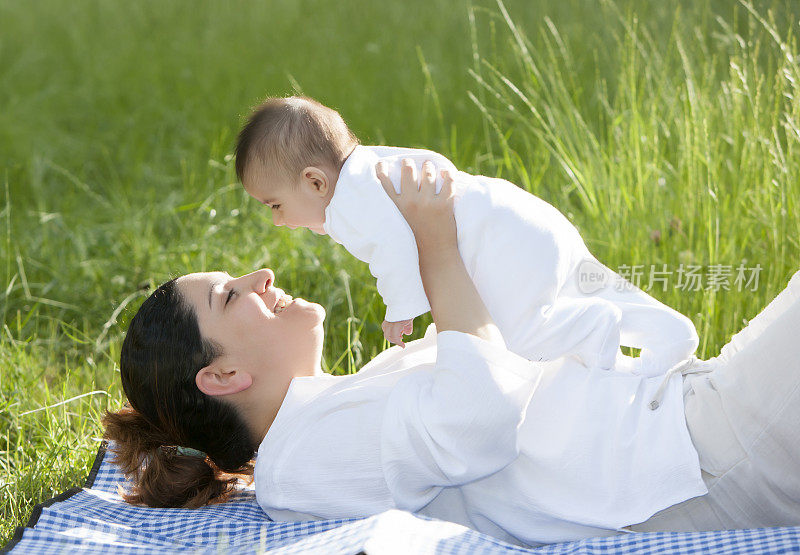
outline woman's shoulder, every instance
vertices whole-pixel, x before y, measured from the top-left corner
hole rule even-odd
[[[425,338],[407,344],[406,349],[392,348],[380,353],[356,372],[350,374],[336,375],[324,372],[310,376],[296,377],[292,379],[276,417],[259,447],[259,453],[279,451],[313,428],[320,430],[341,419],[363,418],[366,413],[373,412],[379,408],[383,399],[401,376],[435,360],[436,345],[434,336],[427,333]]]

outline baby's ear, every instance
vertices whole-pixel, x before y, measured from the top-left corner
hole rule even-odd
[[[330,186],[331,186],[330,179],[326,172],[321,168],[314,166],[305,167],[302,173],[302,182],[313,188],[314,192],[321,195],[327,194]]]

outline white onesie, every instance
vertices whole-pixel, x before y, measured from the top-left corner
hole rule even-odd
[[[555,207],[505,180],[462,173],[445,157],[429,150],[358,145],[344,163],[325,214],[324,230],[358,259],[368,263],[386,307],[386,321],[408,320],[431,310],[422,285],[414,234],[376,177],[375,166],[380,159],[387,163],[391,179],[399,193],[401,159],[411,158],[420,172],[423,161],[431,160],[438,170],[446,169],[456,176],[455,216],[459,250],[471,279],[503,336],[509,350],[531,360],[551,360],[572,354],[588,367],[615,368],[647,376],[660,374],[692,355],[700,342],[692,321],[642,291],[599,262],[587,249],[577,229]],[[620,345],[643,349],[636,359],[621,356]],[[442,180],[437,176],[437,192]]]

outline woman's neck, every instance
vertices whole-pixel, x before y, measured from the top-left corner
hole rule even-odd
[[[277,416],[290,388],[292,381],[296,377],[319,376],[324,374],[320,364],[316,364],[313,368],[309,368],[308,371],[296,373],[286,384],[277,391],[273,390],[261,393],[254,391],[245,403],[243,415],[256,445],[260,445],[263,441]]]

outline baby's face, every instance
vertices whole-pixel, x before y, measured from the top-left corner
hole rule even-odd
[[[326,234],[323,225],[325,221],[325,209],[330,198],[319,194],[313,183],[306,179],[300,179],[294,183],[289,180],[269,179],[264,172],[253,167],[246,175],[244,187],[250,196],[271,209],[273,224],[277,226],[285,226],[291,229],[305,228],[322,235]]]

